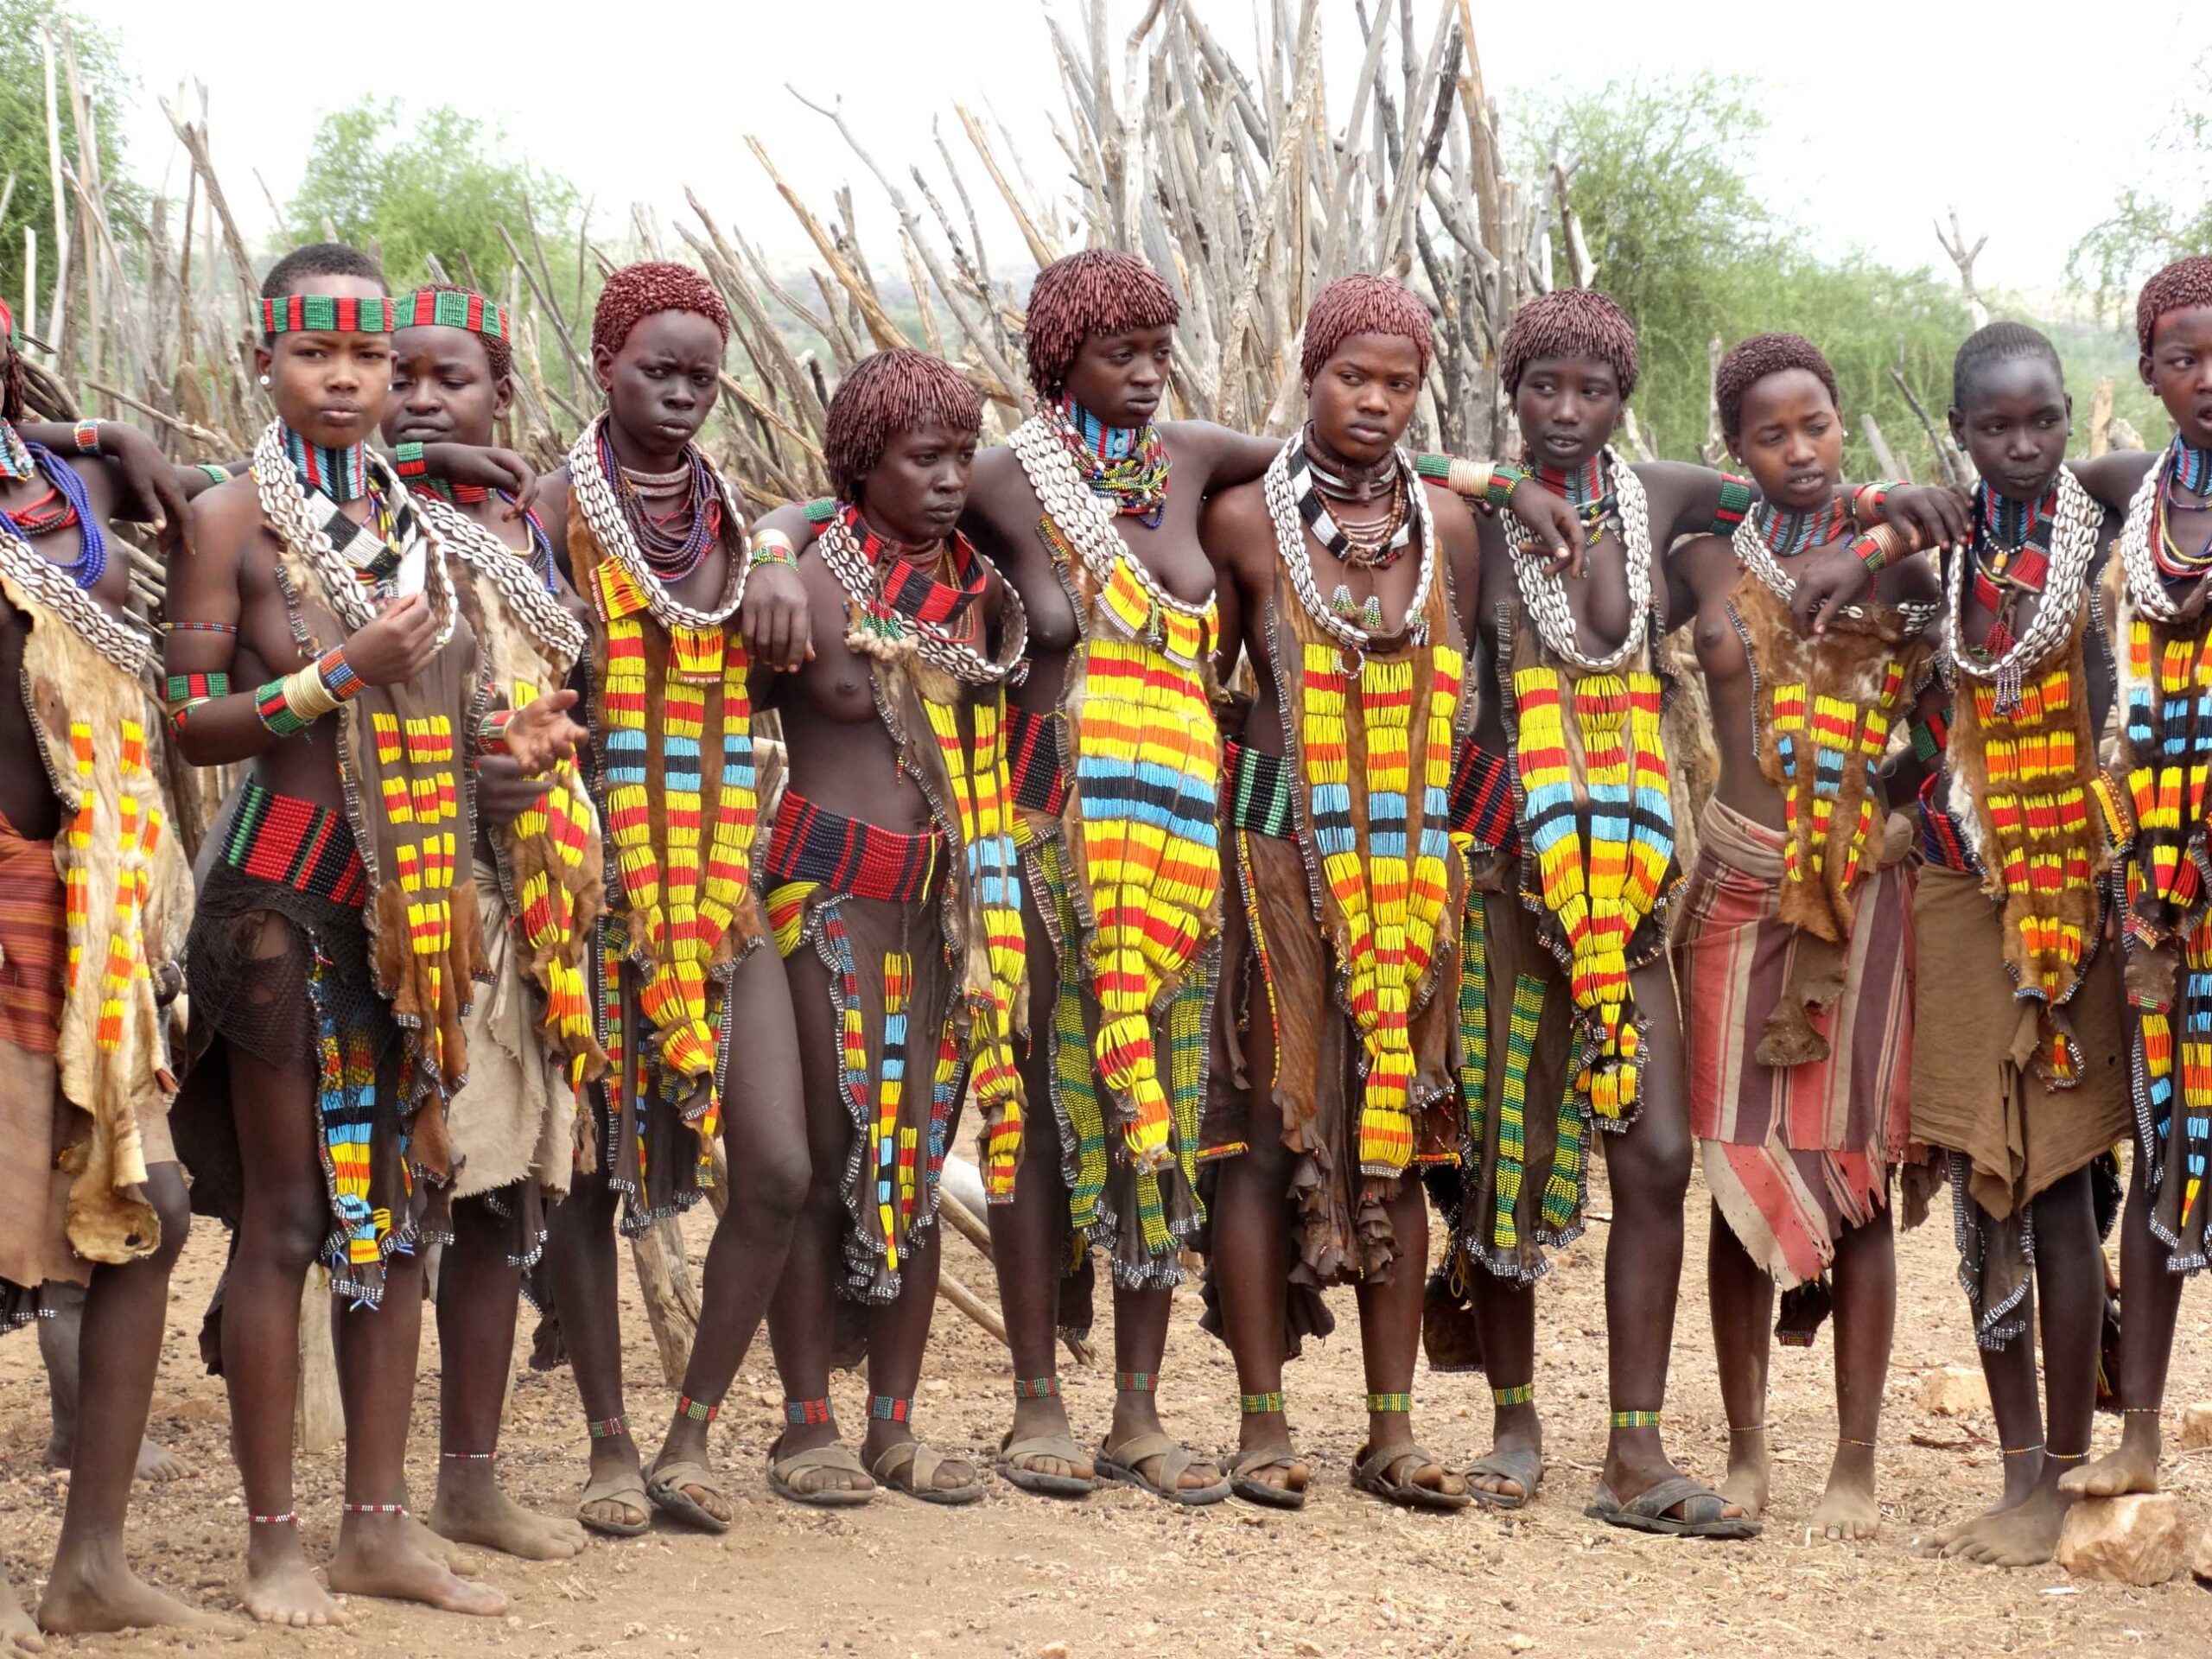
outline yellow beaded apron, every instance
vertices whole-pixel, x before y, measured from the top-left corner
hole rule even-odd
[[[162,1243],[159,1216],[140,1190],[148,1175],[147,1125],[156,1126],[156,1156],[173,1157],[162,1122],[177,1084],[168,1068],[166,1012],[159,1005],[156,975],[180,961],[193,908],[192,879],[148,747],[157,740],[159,712],[146,687],[152,658],[144,640],[19,537],[0,525],[0,592],[26,619],[20,690],[47,775],[65,815],[54,855],[63,883],[67,957],[56,1057],[60,1094],[73,1111],[60,1167],[72,1173],[66,1224],[70,1251],[87,1262],[120,1265],[150,1255]]]
[[[459,613],[443,542],[432,527],[416,521],[424,561],[422,592],[439,621],[442,645],[427,667],[404,684],[365,687],[333,715],[346,814],[370,889],[363,910],[373,976],[403,1036],[399,1107],[412,1115],[406,1136],[407,1163],[437,1182],[451,1174],[444,1108],[467,1074],[462,1020],[476,979],[486,972],[474,887],[464,863],[475,836],[473,791],[466,786],[462,747],[476,714],[478,642]],[[281,423],[272,423],[257,447],[253,463],[265,519],[283,550],[276,576],[285,594],[295,643],[305,662],[343,641],[372,615],[358,578],[307,514],[299,480],[283,448]],[[328,1148],[340,1194],[366,1192],[366,1142],[332,1134]],[[386,501],[409,504],[406,488],[372,451]]]
[[[545,996],[540,1029],[547,1043],[564,1058],[572,1084],[596,1079],[607,1066],[586,976],[587,957],[605,905],[604,857],[599,820],[577,762],[572,759],[555,767],[545,795],[488,837],[510,912],[527,953],[526,971]],[[483,658],[484,699],[490,709],[518,709],[565,683],[585,643],[585,631],[530,563],[486,528],[435,495],[416,494],[417,511],[443,537],[456,563],[456,588],[463,614],[477,633]]]
[[[728,1059],[726,989],[736,963],[766,936],[750,879],[758,811],[747,656],[734,626],[745,570],[741,553],[730,552],[728,582],[714,608],[702,612],[680,604],[645,566],[599,467],[596,423],[571,449],[570,573],[594,613],[591,718],[594,758],[610,855],[602,946],[594,966],[607,1055],[607,1179],[627,1198],[623,1227],[633,1232],[696,1201],[709,1171]],[[725,543],[741,519],[725,493]]]
[[[1075,1226],[1109,1249],[1117,1285],[1137,1287],[1179,1283],[1176,1247],[1201,1224],[1195,1167],[1220,929],[1221,872],[1217,820],[1222,749],[1212,709],[1211,657],[1218,629],[1215,606],[1177,601],[1136,560],[1057,438],[1033,420],[1014,434],[1011,443],[1046,511],[1038,530],[1082,625],[1083,640],[1068,661],[1058,721],[1069,798],[1059,820],[1028,819],[1033,893],[1059,951],[1060,985],[1054,1014],[1054,1090]]]
[[[1807,1011],[1833,1007],[1844,993],[1846,955],[1866,876],[1872,874],[1879,845],[1881,798],[1878,775],[1895,721],[1925,673],[1931,650],[1924,638],[1928,611],[1911,614],[1890,605],[1853,608],[1816,639],[1799,635],[1785,600],[1752,569],[1740,577],[1727,602],[1729,618],[1744,645],[1754,686],[1752,742],[1762,774],[1783,798],[1784,842],[1777,918],[1802,933],[1791,954],[1791,982],[1759,1039],[1756,1057],[1763,1065],[1789,1067],[1827,1059],[1830,1044]],[[1748,521],[1737,540],[1758,532]]]
[[[2207,1191],[2208,1160],[2212,1159],[2212,906],[2207,903],[2212,855],[2212,612],[2183,616],[2164,585],[2151,539],[2167,537],[2159,497],[2171,460],[2162,454],[2146,474],[2107,568],[2105,596],[2117,649],[2119,734],[2113,763],[2096,789],[2107,823],[2125,858],[2122,933],[2126,955],[2125,981],[2133,1029],[2131,1058],[2139,1146],[2152,1198],[2148,1225],[2169,1252],[2170,1268],[2192,1273],[2212,1263],[2212,1193]]]
[[[1446,582],[1438,569],[1398,635],[1351,646],[1279,575],[1266,635],[1282,715],[1294,839],[1287,842],[1241,824],[1234,832],[1242,899],[1274,1029],[1275,1094],[1282,1112],[1285,1145],[1314,1163],[1308,1178],[1294,1177],[1304,1262],[1320,1281],[1383,1271],[1398,1252],[1382,1210],[1411,1164],[1457,1161],[1459,1138],[1456,1077],[1461,912],[1466,898],[1465,861],[1450,835],[1450,791],[1466,660]],[[1318,931],[1325,946],[1325,972],[1304,985],[1283,971],[1294,931]],[[1350,1026],[1350,1045],[1325,1041],[1320,1027],[1338,1018]],[[1322,1075],[1322,1053],[1336,1052],[1343,1075]]]

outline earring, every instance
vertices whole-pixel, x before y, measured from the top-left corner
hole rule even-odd
[[[258,378],[259,385],[265,388],[271,385],[271,379],[270,374],[263,373]]]

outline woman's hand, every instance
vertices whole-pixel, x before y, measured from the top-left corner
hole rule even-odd
[[[550,779],[526,777],[512,753],[486,753],[478,759],[475,798],[480,821],[495,828],[505,828],[542,798],[550,785]]]
[[[1523,479],[1515,486],[1509,500],[1510,510],[1533,533],[1539,546],[1548,550],[1552,569],[1571,569],[1571,575],[1579,579],[1584,575],[1585,546],[1580,519],[1569,504],[1533,479]]]
[[[345,659],[355,675],[370,686],[404,683],[422,672],[439,650],[429,603],[421,593],[387,601],[375,618],[345,640]]]
[[[508,753],[524,777],[537,777],[573,755],[578,744],[588,741],[588,733],[567,715],[578,701],[575,690],[566,689],[542,695],[507,720],[504,737]]]
[[[451,484],[480,487],[505,493],[514,499],[505,515],[511,519],[520,516],[537,482],[537,474],[527,461],[515,451],[494,447],[480,447],[451,442],[436,442],[423,446],[423,464],[429,474]]]
[[[749,570],[740,614],[741,635],[751,660],[774,671],[795,672],[813,658],[809,608],[803,582],[796,569],[785,564],[763,563]]]

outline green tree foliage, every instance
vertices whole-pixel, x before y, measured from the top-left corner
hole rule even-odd
[[[2169,160],[2162,172],[2171,188],[2126,186],[2116,194],[2112,213],[2085,233],[2069,251],[2069,276],[2108,315],[2128,311],[2139,281],[2173,259],[2212,250],[2212,111],[2184,101],[2174,108],[2157,149]],[[2197,56],[2186,81],[2200,90],[2212,72],[2212,49]]]
[[[425,280],[434,256],[454,281],[476,281],[502,293],[512,261],[499,232],[504,224],[519,240],[533,220],[559,275],[563,260],[573,271],[573,235],[580,204],[577,192],[567,181],[503,154],[502,134],[447,105],[412,113],[395,99],[368,99],[325,116],[315,133],[301,186],[289,209],[291,235],[301,239],[321,236],[330,226],[341,239],[379,250],[388,277],[396,286]]]
[[[1564,91],[1524,103],[1514,124],[1524,179],[1546,179],[1554,156],[1573,168],[1568,193],[1596,269],[1596,286],[1619,302],[1638,322],[1643,378],[1632,403],[1649,439],[1667,455],[1694,459],[1710,434],[1711,341],[1727,346],[1761,331],[1795,331],[1815,341],[1835,367],[1850,434],[1846,467],[1855,477],[1872,476],[1875,465],[1859,418],[1872,413],[1891,446],[1923,479],[1933,475],[1934,452],[1891,373],[1898,368],[1936,421],[1948,402],[1950,358],[1971,325],[1960,292],[1925,268],[1899,272],[1849,248],[1823,256],[1800,228],[1776,217],[1758,200],[1746,175],[1748,156],[1767,125],[1750,82],[1707,73],[1691,79],[1613,83],[1594,92]],[[1567,281],[1566,249],[1554,245],[1554,278]]]
[[[57,263],[46,109],[46,64],[40,29],[51,33],[56,45],[55,84],[61,154],[67,167],[76,168],[80,140],[70,111],[69,79],[60,45],[65,32],[74,52],[78,86],[91,106],[103,178],[108,187],[110,208],[136,200],[136,193],[124,178],[118,135],[130,84],[121,67],[115,39],[72,8],[47,0],[0,0],[0,181],[13,180],[4,216],[0,216],[0,291],[20,315],[24,276],[24,227],[37,232],[41,312],[48,304]]]

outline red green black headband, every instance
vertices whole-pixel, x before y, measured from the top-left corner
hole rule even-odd
[[[264,333],[308,332],[334,334],[385,334],[392,329],[392,302],[384,296],[363,298],[297,293],[284,297],[262,300]]]
[[[503,306],[474,291],[424,288],[398,301],[394,328],[436,326],[457,327],[489,338],[512,340],[511,320]]]

